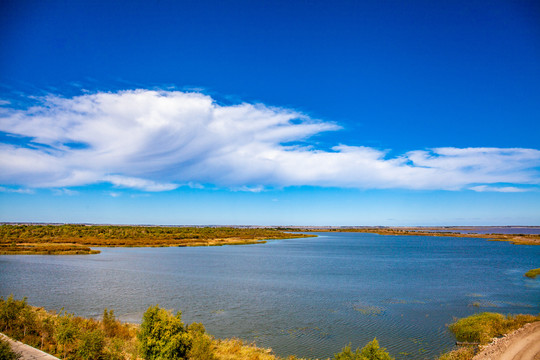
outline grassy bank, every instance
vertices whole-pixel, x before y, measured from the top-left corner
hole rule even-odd
[[[16,300],[11,296],[6,299],[0,298],[0,331],[11,337],[62,359],[73,360],[77,359],[88,360],[181,360],[286,360],[273,354],[271,349],[260,348],[252,344],[247,344],[238,339],[216,339],[207,333],[203,325],[199,323],[185,325],[182,321],[180,312],[175,314],[157,306],[152,306],[144,313],[141,325],[122,323],[116,319],[113,311],[105,309],[101,320],[81,318],[64,312],[56,313],[28,305],[26,299]],[[363,348],[353,351],[349,345],[335,355],[334,360],[394,360],[375,339]],[[287,360],[308,360],[289,356]]]
[[[206,246],[239,245],[263,243],[268,239],[281,239],[307,237],[312,235],[292,234],[279,230],[268,228],[199,227],[115,226],[88,225],[0,225],[0,255],[13,254],[52,254],[56,255],[89,254],[100,253],[90,247],[154,247],[177,246]]]
[[[349,232],[372,233],[383,235],[398,235],[419,236],[417,235],[427,236],[460,237],[485,239],[491,241],[505,241],[517,245],[540,245],[540,235],[536,234],[470,234],[472,233],[465,234],[457,232],[433,231],[434,230],[446,230],[443,228],[436,228],[436,227],[428,229],[411,227],[407,228],[375,227],[371,228],[363,227],[361,228],[286,228],[291,231],[314,232]],[[285,230],[285,228],[281,228],[280,229]]]
[[[488,344],[493,338],[502,336],[520,328],[526,324],[531,322],[540,321],[540,316],[517,314],[519,315],[504,315],[497,313],[492,313],[486,312],[477,314],[464,318],[458,320],[449,326],[449,330],[454,334],[458,342],[470,344],[457,349],[441,356],[438,360],[468,360],[472,359],[479,346]]]
[[[536,268],[538,269],[532,269],[528,271],[523,275],[530,278],[536,278],[539,274],[540,276],[540,268]]]

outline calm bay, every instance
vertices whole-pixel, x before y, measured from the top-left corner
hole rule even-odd
[[[63,309],[81,316],[99,317],[105,308],[113,309],[123,321],[139,322],[146,307],[156,304],[175,311],[182,310],[184,322],[202,322],[215,337],[238,337],[264,347],[271,347],[276,354],[328,358],[346,345],[362,346],[375,337],[398,359],[432,359],[452,347],[454,339],[445,326],[454,319],[483,311],[536,314],[540,312],[540,280],[524,278],[525,271],[540,266],[540,247],[515,245],[478,239],[428,236],[389,236],[361,233],[318,233],[319,237],[273,241],[259,245],[184,248],[101,248],[102,254],[77,256],[0,256],[0,295],[5,297],[12,293],[18,298],[27,296],[30,304],[53,310]]]

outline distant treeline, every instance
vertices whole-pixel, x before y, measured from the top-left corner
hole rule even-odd
[[[0,254],[87,254],[99,252],[90,249],[91,246],[102,247],[134,247],[157,246],[208,246],[233,245],[263,243],[267,239],[278,239],[306,237],[311,235],[285,233],[284,231],[271,228],[198,227],[170,227],[148,226],[80,225],[0,225]]]

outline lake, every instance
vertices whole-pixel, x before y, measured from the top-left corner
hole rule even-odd
[[[63,309],[81,316],[99,317],[105,308],[113,309],[123,321],[139,322],[146,307],[157,304],[169,309],[182,310],[184,322],[202,322],[215,337],[238,337],[272,349],[276,354],[323,358],[331,356],[350,342],[353,347],[362,346],[375,337],[398,359],[431,359],[452,347],[455,340],[446,327],[453,319],[484,311],[536,314],[540,312],[540,279],[529,279],[522,276],[527,270],[540,267],[540,246],[521,246],[478,239],[426,236],[389,236],[361,233],[318,233],[319,237],[273,241],[260,245],[185,248],[102,248],[100,255],[64,256],[0,256],[0,295],[5,297],[12,293],[18,298],[27,296],[30,304],[53,310]]]

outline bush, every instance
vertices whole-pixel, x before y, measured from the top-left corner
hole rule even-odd
[[[98,360],[103,358],[104,354],[103,350],[105,345],[103,333],[98,329],[86,332],[81,335],[79,345],[77,350],[77,354],[79,359],[90,360]]]
[[[206,332],[204,326],[200,323],[193,323],[188,326],[188,331],[190,338],[190,344],[191,346],[188,352],[188,360],[215,360],[216,358],[214,354],[214,347],[212,339]]]
[[[15,331],[20,331],[22,327],[21,320],[21,314],[23,310],[27,307],[27,301],[26,297],[21,300],[15,300],[12,294],[5,300],[0,297],[0,328],[2,331],[6,331],[10,332]]]
[[[337,360],[393,360],[393,359],[386,350],[385,348],[380,348],[379,344],[376,338],[361,349],[357,348],[353,353],[350,345],[345,347],[340,353],[335,354],[334,359]]]
[[[21,354],[17,353],[12,350],[10,345],[7,341],[0,337],[0,359],[5,360],[17,360],[21,358]]]
[[[139,341],[140,355],[147,360],[153,360],[166,359],[170,360],[185,359],[190,347],[190,338],[184,327],[184,325],[181,320],[181,311],[174,315],[169,311],[160,308],[156,305],[148,308],[144,314],[141,326],[137,336]]]
[[[476,314],[459,320],[450,326],[449,329],[455,334],[457,341],[472,342],[477,342],[483,344],[487,343],[495,336],[502,334],[505,318],[502,314],[494,313],[487,313]]]
[[[501,314],[485,312],[473,315],[459,320],[448,327],[455,334],[457,341],[472,342],[476,342],[482,344],[487,344],[491,339],[505,334],[517,329],[530,322],[540,320],[540,316],[526,315],[505,316]]]

